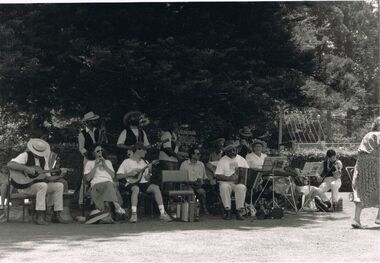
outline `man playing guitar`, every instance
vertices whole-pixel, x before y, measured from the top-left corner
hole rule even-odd
[[[153,194],[161,215],[159,220],[167,222],[172,221],[172,220],[166,212],[164,208],[162,196],[159,186],[155,184],[150,183],[149,181],[151,174],[148,168],[151,168],[151,166],[144,158],[146,154],[146,147],[141,143],[136,143],[133,148],[133,153],[131,157],[123,161],[117,172],[117,179],[126,179],[125,190],[126,190],[132,193],[131,198],[131,202],[132,214],[129,222],[136,223],[137,221],[137,211],[138,195],[140,191],[149,193]]]
[[[68,223],[61,217],[61,213],[63,210],[63,193],[64,187],[61,182],[55,182],[56,177],[51,176],[49,171],[48,158],[50,154],[50,145],[42,139],[30,139],[27,144],[27,151],[20,154],[15,158],[12,159],[7,165],[11,172],[14,171],[19,175],[24,172],[25,181],[31,180],[31,184],[23,189],[18,189],[18,191],[22,193],[36,195],[36,203],[35,208],[37,215],[35,222],[40,225],[46,225],[47,223],[44,218],[46,209],[47,193],[49,198],[53,198],[54,210],[54,214],[52,220],[55,223]],[[37,183],[33,183],[34,180]]]

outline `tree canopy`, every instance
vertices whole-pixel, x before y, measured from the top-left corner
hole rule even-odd
[[[363,108],[359,105],[379,103],[378,98],[378,12],[368,2],[350,2],[262,3],[197,3],[83,4],[0,5],[0,104],[2,108],[26,112],[40,125],[45,121],[52,123],[53,113],[67,118],[78,117],[91,110],[109,118],[110,129],[119,132],[122,126],[122,115],[129,110],[139,109],[155,120],[169,120],[191,124],[203,137],[228,136],[243,125],[254,125],[256,136],[274,128],[278,107],[326,109],[345,112],[363,120],[373,115],[373,109]]]

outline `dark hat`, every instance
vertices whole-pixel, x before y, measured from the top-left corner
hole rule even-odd
[[[248,126],[244,126],[243,128],[239,130],[239,134],[245,137],[252,137],[253,135],[250,128]]]
[[[218,138],[214,140],[213,143],[214,145],[218,145],[219,143],[223,145],[224,145],[225,141],[225,138]]]
[[[142,115],[142,113],[138,111],[131,111],[127,113],[126,113],[123,118],[123,123],[126,125],[128,125],[128,120],[132,117],[138,116],[138,117]]]
[[[189,157],[191,157],[195,152],[197,149],[200,153],[199,147],[195,146],[189,148],[188,153]]]
[[[146,152],[147,148],[143,143],[140,142],[136,142],[138,143],[134,144],[133,148],[133,152],[134,151],[141,149],[139,150],[145,150]]]
[[[227,152],[238,147],[240,144],[237,142],[230,140],[232,141],[227,141],[226,140],[225,145],[223,149],[224,152]]]

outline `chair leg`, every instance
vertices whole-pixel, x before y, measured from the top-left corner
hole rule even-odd
[[[22,210],[23,208],[22,213],[22,222],[25,222],[25,201],[23,198]]]
[[[7,222],[9,222],[10,207],[10,200],[8,197],[7,204]]]
[[[151,197],[150,202],[151,210],[150,208],[151,212],[151,218],[155,217],[154,216],[154,204],[153,200],[154,202],[154,197]]]
[[[8,184],[9,182],[8,186],[7,197],[8,195],[7,202],[7,222],[9,222],[10,206],[11,200],[10,196],[11,198],[11,190],[10,179],[8,179]]]

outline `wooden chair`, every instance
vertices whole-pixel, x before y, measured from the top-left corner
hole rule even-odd
[[[182,199],[190,201],[195,200],[195,194],[193,189],[186,189],[185,184],[191,181],[189,179],[188,171],[182,170],[162,170],[162,184],[161,189],[166,189],[164,185],[169,184],[172,186],[168,189],[164,190],[163,194],[167,199],[167,207],[170,207],[170,203],[173,198]]]
[[[13,193],[15,189],[12,187],[11,182],[10,174],[8,171],[7,200],[7,222],[11,221],[10,220],[10,211],[11,207],[15,205],[16,202],[21,203],[23,210],[22,220],[25,221],[25,213],[26,209],[30,207],[34,207],[35,201],[36,196],[17,192]],[[26,204],[25,199],[31,200],[32,201],[27,203]]]

